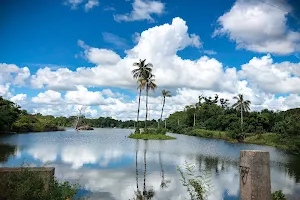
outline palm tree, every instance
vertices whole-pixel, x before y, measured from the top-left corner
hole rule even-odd
[[[170,91],[162,90],[163,102],[163,106],[162,107],[160,121],[162,121],[162,117],[165,103],[165,98],[167,97],[171,97],[171,92]]]
[[[146,89],[145,88],[146,82],[143,78],[139,78],[137,82],[138,82],[138,88],[136,89],[139,89],[139,96],[138,105],[137,120],[137,127],[136,127],[138,130],[139,126],[139,118],[140,106],[141,96],[142,90]]]
[[[134,79],[138,79],[138,82],[140,82],[139,88],[138,86],[139,92],[139,101],[138,105],[137,120],[137,128],[139,128],[139,119],[140,103],[141,93],[144,88],[142,87],[140,87],[141,83],[139,79],[140,79],[145,76],[145,75],[149,73],[151,74],[153,65],[150,63],[145,64],[146,60],[147,59],[141,60],[140,58],[139,62],[137,62],[133,63],[133,66],[137,66],[138,67],[132,70],[133,77]]]
[[[244,137],[243,132],[243,112],[247,112],[250,111],[250,106],[251,102],[248,100],[244,100],[244,98],[243,94],[237,94],[239,95],[232,98],[237,100],[237,101],[232,107],[237,110],[240,111],[241,117],[241,129],[243,137]]]
[[[155,81],[154,76],[152,73],[146,72],[143,77],[144,81],[145,79],[146,96],[146,111],[145,126],[145,130],[147,127],[148,111],[148,102],[149,90],[156,91],[154,90],[158,87],[157,86],[154,82]]]

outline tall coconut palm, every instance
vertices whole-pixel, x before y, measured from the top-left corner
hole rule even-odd
[[[245,100],[243,94],[237,94],[239,95],[232,98],[238,101],[232,105],[233,108],[239,111],[240,111],[241,119],[241,129],[243,137],[244,137],[243,132],[243,113],[246,112],[250,111],[250,106],[251,102],[249,100]]]
[[[140,86],[136,89],[139,89],[139,100],[138,104],[137,121],[137,128],[139,128],[139,119],[140,105],[140,101],[142,90],[145,88],[141,87],[140,87],[142,79],[141,78],[146,76],[146,74],[151,74],[153,65],[151,63],[147,63],[146,65],[146,59],[142,60],[140,58],[139,62],[132,63],[134,64],[132,65],[138,67],[132,70],[133,77],[134,79],[138,79],[139,85]]]
[[[155,81],[154,76],[152,73],[147,73],[149,72],[145,73],[144,77],[142,78],[145,80],[146,96],[146,109],[145,126],[145,130],[147,127],[148,111],[148,102],[149,90],[156,91],[154,90],[158,87],[157,86],[154,82]]]
[[[162,121],[162,117],[164,108],[165,102],[166,97],[171,97],[171,92],[166,90],[162,90],[163,102],[161,113],[160,121]]]
[[[137,127],[136,127],[138,130],[139,126],[139,116],[140,108],[141,94],[142,92],[145,88],[146,84],[146,80],[142,78],[139,78],[137,82],[138,82],[138,88],[136,89],[139,89],[139,96],[138,105],[137,120]]]

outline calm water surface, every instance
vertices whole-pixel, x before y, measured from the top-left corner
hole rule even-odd
[[[0,146],[0,166],[20,166],[23,162],[35,166],[55,166],[55,174],[59,179],[79,182],[84,188],[79,193],[90,196],[90,199],[121,200],[133,199],[137,186],[142,190],[144,186],[144,161],[146,161],[146,190],[153,189],[155,193],[154,199],[169,199],[174,200],[188,199],[186,190],[181,184],[176,166],[183,167],[185,162],[194,164],[198,173],[205,170],[210,172],[209,180],[212,186],[209,193],[209,199],[214,200],[222,199],[227,200],[239,199],[239,150],[265,150],[270,152],[271,162],[271,173],[272,191],[282,189],[289,199],[300,199],[300,157],[289,155],[270,147],[245,144],[232,144],[221,140],[207,139],[174,134],[177,140],[163,141],[139,141],[126,138],[133,131],[122,129],[96,129],[92,131],[82,131],[78,133],[71,129],[64,132],[55,132],[33,133],[17,135],[12,135],[0,138],[0,143],[12,144],[12,147]],[[160,187],[162,180],[168,185],[164,188]],[[136,179],[136,163],[138,170],[138,179]]]

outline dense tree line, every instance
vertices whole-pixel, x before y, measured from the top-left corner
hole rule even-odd
[[[227,131],[234,138],[240,137],[242,132],[240,124],[241,120],[240,112],[228,104],[228,100],[219,97],[216,95],[213,97],[208,97],[200,96],[198,102],[193,105],[186,106],[184,110],[173,113],[166,120],[167,128],[173,132],[180,133],[184,129],[193,127],[210,130]],[[44,116],[40,114],[29,114],[14,103],[1,97],[0,98],[0,132],[32,132],[58,130],[58,127],[74,127],[77,116],[64,117]],[[300,135],[300,108],[296,108],[285,111],[274,111],[265,109],[261,111],[245,111],[243,115],[243,127],[245,134],[261,134],[267,132],[271,132],[279,134],[283,137],[296,136]],[[114,119],[110,117],[101,117],[94,119],[89,119],[82,116],[79,123],[81,125],[88,125],[93,127],[106,128],[112,128],[116,127],[121,128],[135,128],[137,124],[134,120],[123,121]],[[158,120],[149,120],[146,126],[156,128],[158,125]],[[139,121],[139,127],[144,129],[145,125],[144,121]]]
[[[22,110],[21,107],[14,103],[1,97],[0,98],[0,133],[23,132],[35,132],[50,131],[54,131],[63,130],[59,127],[58,127],[54,121],[55,118],[52,116],[43,116],[40,114],[28,114],[26,110]]]
[[[186,106],[184,110],[173,113],[167,119],[167,128],[174,132],[179,133],[184,129],[193,127],[202,129],[222,131],[227,131],[233,138],[237,138],[241,137],[243,132],[246,134],[261,134],[267,132],[271,132],[279,134],[283,137],[295,136],[300,135],[300,108],[296,108],[285,111],[274,111],[266,109],[259,111],[254,111],[250,112],[247,108],[243,111],[242,126],[241,128],[241,113],[237,106],[230,106],[227,99],[219,98],[217,94],[213,97],[208,97],[200,96],[198,102],[194,105]]]
[[[21,107],[14,103],[1,97],[0,98],[0,133],[21,132],[30,132],[53,131],[63,130],[59,127],[74,127],[77,120],[78,116],[62,117],[55,117],[51,115],[44,116],[38,113],[36,114],[28,114],[26,110],[22,110]],[[89,126],[99,128],[136,128],[136,121],[132,120],[123,121],[114,119],[110,117],[101,117],[94,119],[89,119],[81,115],[78,126],[88,125]],[[148,120],[148,127],[157,127],[157,120]],[[143,128],[145,124],[140,121],[140,127]]]

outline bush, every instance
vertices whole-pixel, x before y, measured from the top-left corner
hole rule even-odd
[[[165,128],[161,128],[157,129],[157,134],[161,134],[165,135],[166,134],[168,130]]]
[[[232,139],[238,139],[242,138],[242,132],[240,128],[236,128],[232,130],[228,130],[226,133],[227,137],[231,138]]]
[[[75,196],[79,189],[79,185],[75,184],[71,184],[66,181],[62,183],[58,182],[54,177],[49,184],[49,189],[46,191],[45,186],[44,180],[40,176],[24,167],[20,172],[16,172],[12,173],[10,172],[0,175],[0,199],[7,200],[54,200],[71,198]]]
[[[210,176],[209,172],[206,172],[201,175],[196,175],[195,172],[195,166],[190,164],[186,162],[185,164],[185,168],[186,174],[181,168],[177,166],[177,170],[180,173],[181,177],[180,181],[181,181],[183,186],[185,186],[190,196],[191,200],[203,200],[207,199],[207,194],[211,188],[210,177]]]
[[[286,197],[285,196],[282,192],[282,190],[278,190],[278,191],[273,192],[271,195],[272,200],[286,200]]]
[[[140,134],[141,133],[139,128],[136,128],[134,134]]]

